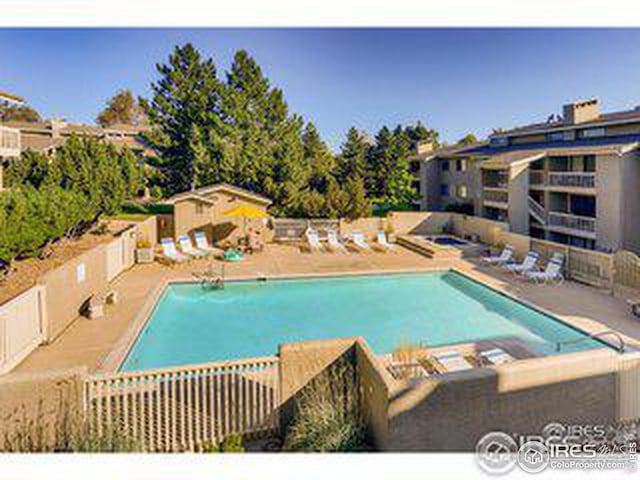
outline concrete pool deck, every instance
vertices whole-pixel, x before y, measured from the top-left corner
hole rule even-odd
[[[513,296],[543,309],[572,324],[590,332],[613,329],[627,336],[628,342],[640,347],[640,321],[631,315],[624,301],[594,288],[571,282],[558,286],[542,286],[531,284],[502,273],[497,268],[488,268],[476,260],[432,260],[404,248],[399,248],[394,253],[303,253],[297,246],[271,244],[261,253],[250,257],[244,262],[225,264],[227,279],[239,278],[370,273],[441,270],[454,268]],[[119,294],[119,303],[106,308],[104,317],[94,320],[80,317],[51,344],[39,347],[13,371],[22,373],[84,366],[91,372],[97,371],[117,346],[121,345],[140,319],[141,310],[149,308],[149,297],[163,284],[169,281],[191,279],[193,271],[203,271],[212,264],[217,270],[222,265],[219,261],[196,260],[170,268],[159,264],[137,265],[117,277],[111,285]]]

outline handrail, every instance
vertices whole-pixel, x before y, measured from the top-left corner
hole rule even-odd
[[[560,352],[563,345],[567,345],[580,343],[584,341],[597,338],[604,335],[612,335],[618,340],[619,344],[617,348],[619,353],[624,353],[626,350],[626,344],[622,336],[617,332],[613,330],[606,330],[599,332],[590,334],[586,337],[573,340],[564,341],[556,343],[556,351]]]

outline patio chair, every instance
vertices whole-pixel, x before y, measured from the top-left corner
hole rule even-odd
[[[480,352],[480,356],[482,360],[491,365],[499,365],[509,363],[515,360],[510,354],[499,348],[494,348],[492,349]]]
[[[512,259],[514,248],[507,244],[504,248],[499,256],[491,256],[483,258],[483,261],[493,265],[501,265],[508,262]]]
[[[218,250],[210,245],[206,237],[206,234],[202,231],[195,231],[195,237],[196,247],[201,251],[205,252],[209,254],[214,254],[218,252]]]
[[[195,249],[188,235],[183,235],[178,238],[178,242],[181,249],[183,253],[187,254],[189,256],[196,258],[201,258],[207,256],[207,253],[200,250]]]
[[[189,260],[189,257],[177,251],[177,250],[172,238],[165,238],[160,241],[164,257],[170,261],[178,263],[183,262]]]
[[[534,251],[529,251],[523,261],[520,263],[512,261],[502,264],[502,267],[509,272],[516,274],[525,274],[525,272],[530,272],[537,271],[537,262],[539,258],[539,254]]]
[[[432,355],[435,360],[444,368],[446,372],[451,372],[467,370],[473,368],[473,365],[469,362],[458,352],[453,350],[451,351],[440,352]]]
[[[371,248],[367,242],[362,232],[352,232],[352,240],[354,244],[358,249],[358,250],[365,251],[371,251]]]
[[[562,273],[564,261],[564,255],[560,253],[556,253],[548,262],[544,271],[528,271],[524,272],[524,275],[527,279],[535,281],[537,283],[550,283],[554,282],[561,283],[565,280]]]
[[[377,234],[377,245],[383,249],[384,250],[390,250],[392,251],[396,249],[395,245],[388,242],[387,237],[384,231],[378,231]]]
[[[311,251],[322,251],[324,250],[319,238],[318,232],[310,228],[305,231],[306,240],[307,238],[308,245]]]
[[[335,230],[329,230],[327,233],[328,246],[331,251],[347,253],[348,251],[345,246],[341,243]]]

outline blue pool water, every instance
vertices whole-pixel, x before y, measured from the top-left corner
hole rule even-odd
[[[391,275],[238,282],[228,283],[223,291],[204,291],[199,284],[175,284],[168,286],[120,370],[128,371],[276,354],[279,343],[341,337],[363,336],[376,353],[390,353],[403,343],[421,343],[432,346],[492,339],[516,337],[540,353],[551,355],[556,353],[556,342],[585,338],[584,334],[553,318],[513,300],[460,274],[447,272],[439,273]],[[602,348],[604,343],[587,338],[585,341],[563,347],[563,352]]]
[[[437,244],[448,246],[465,246],[470,244],[465,241],[457,239],[453,237],[445,236],[438,236],[434,237],[431,237],[430,240]]]

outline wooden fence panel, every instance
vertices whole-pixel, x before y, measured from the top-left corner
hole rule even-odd
[[[548,259],[555,253],[563,253],[565,257],[565,273],[568,278],[594,286],[604,288],[611,288],[613,281],[614,260],[612,254],[579,248],[553,242],[532,238],[531,241],[531,249],[536,251],[541,254],[544,259]]]
[[[278,241],[290,241],[302,239],[307,228],[311,228],[317,230],[321,238],[326,237],[329,230],[339,231],[340,227],[340,220],[330,219],[272,219],[274,230],[274,239]]]
[[[113,432],[125,434],[138,441],[145,451],[169,451],[194,450],[207,443],[218,443],[231,434],[254,434],[278,429],[279,382],[277,356],[244,360],[130,373],[91,377],[87,383],[87,407],[92,423],[99,432]]]
[[[617,419],[621,422],[631,422],[640,420],[640,356],[636,354],[632,355],[625,355],[620,362],[617,375],[617,402],[618,408]]]

